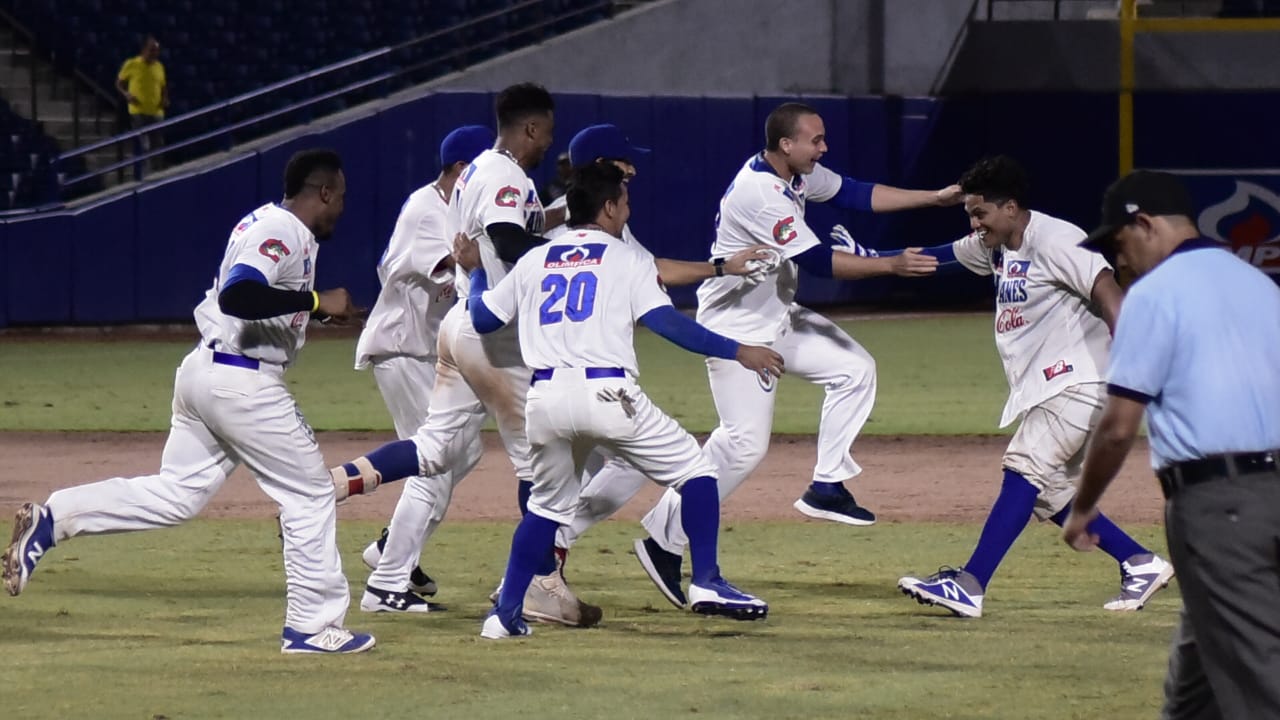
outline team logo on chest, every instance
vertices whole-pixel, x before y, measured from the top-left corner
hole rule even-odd
[[[271,259],[274,263],[278,263],[282,258],[291,254],[287,246],[281,241],[277,239],[268,239],[261,244],[258,249],[260,254]]]
[[[555,269],[564,269],[600,265],[607,246],[603,243],[588,243],[577,245],[556,245],[548,248],[544,264],[544,268]]]
[[[495,206],[516,208],[524,196],[518,188],[512,186],[505,186],[498,191],[495,197]]]
[[[796,238],[797,234],[793,227],[795,222],[794,216],[788,216],[779,220],[773,228],[773,239],[780,245],[785,245]]]
[[[1026,288],[1031,262],[1027,260],[1009,260],[1003,267],[1003,273],[997,276],[997,303],[1003,305],[1025,303],[1028,298]]]

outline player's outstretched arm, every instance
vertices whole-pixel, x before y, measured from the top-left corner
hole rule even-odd
[[[922,252],[920,248],[908,248],[899,254],[864,257],[845,252],[837,252],[826,246],[816,246],[790,258],[814,276],[842,279],[857,279],[887,275],[896,275],[906,277],[921,277],[933,274],[938,268],[938,258]]]
[[[218,294],[219,308],[224,314],[246,320],[259,320],[301,312],[309,312],[318,318],[329,317],[344,321],[359,314],[359,309],[353,306],[348,292],[341,288],[321,292],[288,290],[271,286],[261,271],[247,264],[236,264],[228,273]]]
[[[722,275],[745,276],[775,268],[780,261],[780,257],[775,250],[762,245],[739,251],[731,256],[708,262],[686,261],[662,258],[656,258],[658,271],[664,285],[674,287],[694,284],[713,277]]]
[[[926,190],[909,190],[881,184],[876,184],[872,190],[870,200],[870,209],[874,212],[890,212],[929,207],[944,207],[954,205],[963,201],[963,193],[958,185],[951,185],[936,191]]]
[[[779,354],[769,348],[744,345],[712,331],[680,313],[672,305],[665,305],[651,310],[639,318],[639,322],[674,344],[689,351],[713,357],[735,360],[764,377],[780,377],[785,370],[783,359]]]

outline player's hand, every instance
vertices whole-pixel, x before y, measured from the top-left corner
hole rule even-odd
[[[938,261],[936,257],[922,253],[920,248],[908,248],[901,254],[890,258],[893,274],[904,277],[921,277],[930,275],[937,271]]]
[[[478,243],[463,233],[459,233],[454,237],[453,257],[457,265],[467,273],[481,265]]]
[[[964,192],[958,184],[954,184],[941,189],[936,192],[936,205],[940,207],[952,206],[963,202]]]
[[[863,257],[879,257],[879,253],[875,250],[857,243],[848,231],[843,225],[835,225],[830,232],[830,237],[837,242],[833,246],[834,250],[848,253]]]
[[[757,373],[766,383],[782,376],[785,371],[784,361],[781,355],[767,347],[740,344],[735,359],[744,367]]]
[[[777,251],[765,246],[761,245],[741,250],[725,259],[724,274],[736,276],[745,276],[758,283],[781,263],[782,257]]]
[[[345,324],[362,316],[364,309],[354,306],[349,292],[344,288],[336,288],[319,292],[319,306],[313,315],[323,323]]]
[[[1099,542],[1099,536],[1088,531],[1088,526],[1098,514],[1096,509],[1083,513],[1077,513],[1073,507],[1063,525],[1062,534],[1063,540],[1074,549],[1081,552],[1090,551],[1096,548]]]

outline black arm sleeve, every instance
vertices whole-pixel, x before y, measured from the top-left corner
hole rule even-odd
[[[245,320],[259,320],[299,312],[310,312],[314,304],[314,297],[310,291],[295,291],[275,288],[255,281],[241,281],[223,289],[218,296],[219,307],[225,314]]]
[[[531,249],[546,242],[546,238],[530,233],[522,227],[513,223],[493,223],[485,227],[486,233],[493,243],[498,257],[505,262],[513,264]]]

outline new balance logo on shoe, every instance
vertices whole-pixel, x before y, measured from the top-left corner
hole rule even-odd
[[[34,566],[42,557],[45,553],[45,549],[41,546],[39,542],[33,542],[31,547],[27,552],[27,561],[30,566]]]
[[[1135,594],[1141,594],[1150,583],[1148,579],[1141,577],[1134,577],[1129,584],[1125,586],[1127,592]]]
[[[953,582],[944,582],[939,586],[945,597],[950,600],[959,601],[961,597],[961,591]]]

